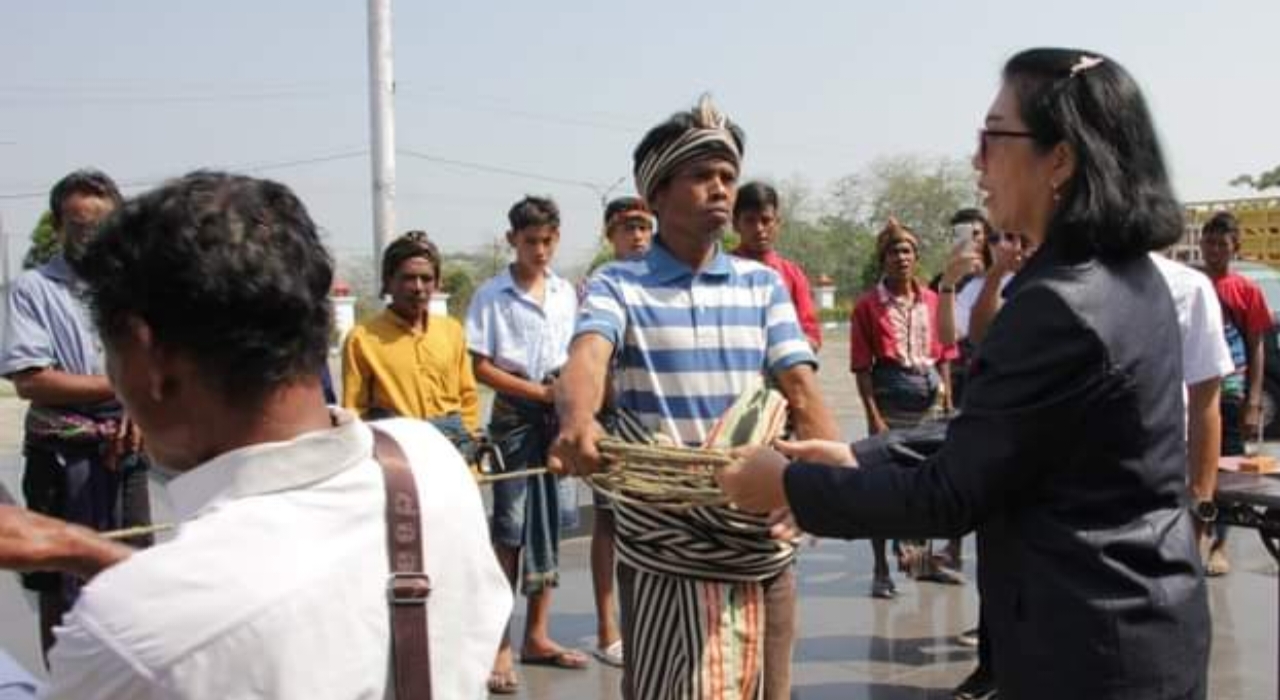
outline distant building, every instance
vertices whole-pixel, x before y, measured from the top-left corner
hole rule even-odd
[[[1230,211],[1236,216],[1241,228],[1240,259],[1254,261],[1280,267],[1280,196],[1222,200],[1213,200],[1185,203],[1185,227],[1183,237],[1170,251],[1170,257],[1192,265],[1199,265],[1201,261],[1199,246],[1200,232],[1205,222],[1217,211]]]

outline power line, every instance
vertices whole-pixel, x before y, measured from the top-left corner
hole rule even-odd
[[[586,188],[595,191],[599,190],[600,186],[592,182],[576,180],[504,167],[459,160],[441,157],[409,149],[397,149],[398,154],[417,159],[474,171],[498,174],[552,183]]]
[[[215,166],[219,169],[234,172],[248,173],[261,172],[350,159],[368,155],[368,149],[362,149],[319,156],[277,161],[255,162],[221,166]],[[119,188],[126,189],[155,186],[166,181],[169,177],[152,177],[148,178],[132,179],[118,181]],[[44,198],[48,196],[48,190],[35,191],[0,193],[0,200],[18,200]]]

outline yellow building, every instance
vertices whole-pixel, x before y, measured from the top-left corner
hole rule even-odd
[[[1260,262],[1280,268],[1280,196],[1192,202],[1185,203],[1185,228],[1183,238],[1172,248],[1171,257],[1197,266],[1201,260],[1199,248],[1200,232],[1205,222],[1217,211],[1231,211],[1237,218],[1241,231],[1240,259]]]

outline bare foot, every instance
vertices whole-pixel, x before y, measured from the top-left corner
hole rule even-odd
[[[489,691],[494,694],[515,694],[519,687],[519,678],[514,668],[514,661],[512,651],[509,646],[505,646],[498,651],[487,684]]]

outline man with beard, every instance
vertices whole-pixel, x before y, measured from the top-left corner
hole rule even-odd
[[[9,291],[7,319],[0,356],[0,374],[13,383],[19,396],[31,402],[24,423],[24,451],[23,493],[30,509],[99,530],[148,524],[150,518],[145,465],[140,453],[140,435],[123,413],[105,369],[99,341],[79,296],[83,284],[71,266],[79,261],[99,225],[121,204],[121,195],[113,180],[98,170],[78,170],[62,178],[51,191],[49,206],[60,250],[46,263],[17,277]],[[23,586],[38,592],[41,641],[46,653],[53,643],[52,630],[77,597],[80,579],[47,571],[24,575]]]

